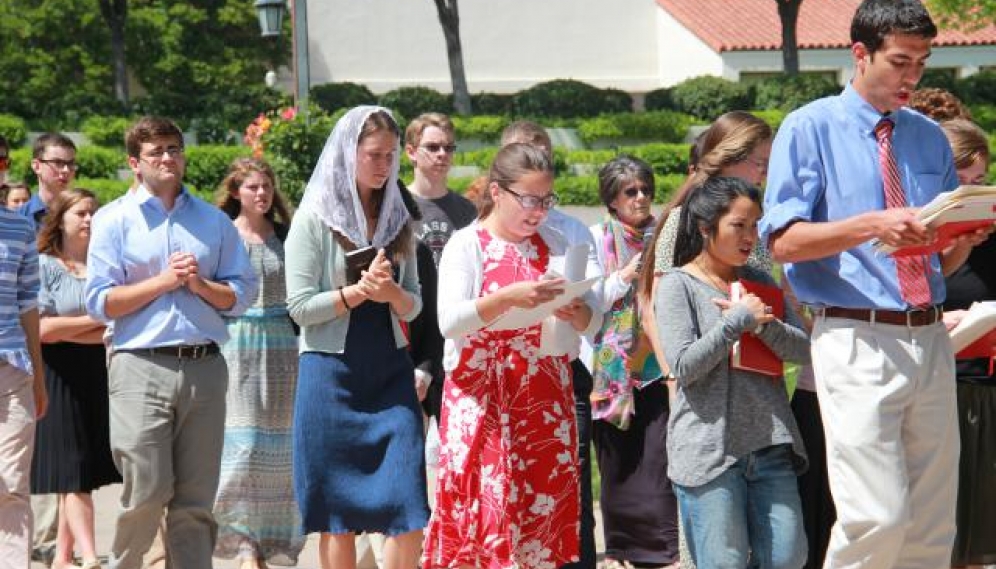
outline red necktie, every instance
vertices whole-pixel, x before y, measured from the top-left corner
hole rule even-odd
[[[884,118],[875,126],[875,133],[878,143],[879,158],[883,181],[885,199],[887,208],[906,208],[907,204],[892,146],[892,135],[894,124],[891,119]],[[920,255],[894,256],[901,293],[904,300],[914,307],[927,307],[930,303],[931,297],[927,274],[928,267],[925,256]]]

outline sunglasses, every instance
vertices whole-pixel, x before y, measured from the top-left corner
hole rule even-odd
[[[454,144],[448,144],[429,143],[419,146],[423,149],[432,154],[438,153],[442,150],[446,152],[447,154],[451,154],[455,152],[458,147]]]
[[[652,198],[654,197],[654,190],[650,188],[643,186],[634,186],[622,190],[623,195],[624,195],[628,198],[635,198],[639,194],[643,194],[645,197]]]

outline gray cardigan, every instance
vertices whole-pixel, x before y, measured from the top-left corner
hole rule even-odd
[[[301,326],[300,353],[311,352],[343,353],[350,319],[349,311],[339,316],[335,315],[334,301],[339,287],[345,284],[345,252],[335,240],[329,227],[313,212],[299,210],[294,217],[285,244],[285,263],[288,311],[292,319]],[[408,344],[398,320],[410,321],[418,315],[422,307],[413,236],[412,253],[398,264],[401,287],[413,296],[413,309],[407,314],[398,316],[391,312],[391,316],[396,346],[400,348]]]
[[[667,362],[677,379],[677,395],[671,408],[667,434],[668,476],[677,484],[693,487],[708,483],[750,453],[773,445],[791,444],[798,473],[806,470],[807,458],[790,406],[784,383],[759,374],[729,368],[729,355],[732,345],[742,333],[756,328],[756,321],[745,308],[736,305],[724,315],[711,299],[728,298],[726,294],[679,268],[668,272],[661,279],[655,301],[657,326]],[[758,337],[786,362],[809,363],[809,339],[798,318],[786,304],[786,322],[776,320],[763,328]],[[767,274],[745,266],[740,269],[740,278],[775,285],[773,279]]]

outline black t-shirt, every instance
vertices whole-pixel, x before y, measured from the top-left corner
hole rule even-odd
[[[432,252],[434,260],[437,267],[443,249],[450,237],[455,231],[468,225],[477,217],[477,209],[471,201],[452,191],[448,191],[444,196],[436,199],[427,199],[413,194],[422,214],[422,219],[416,229],[416,236],[419,241],[426,244]]]
[[[967,309],[974,301],[996,300],[996,235],[989,237],[985,242],[974,248],[965,264],[946,279],[947,296],[943,307],[947,310]],[[990,360],[984,359],[958,360],[957,369],[959,379],[974,379],[987,378],[996,383],[996,376],[991,377],[988,370]]]

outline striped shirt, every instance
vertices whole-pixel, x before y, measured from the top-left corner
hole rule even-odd
[[[0,208],[0,355],[6,363],[23,371],[29,375],[34,373],[24,333],[19,320],[20,315],[37,307],[39,290],[39,271],[35,232],[30,221],[17,213]]]

